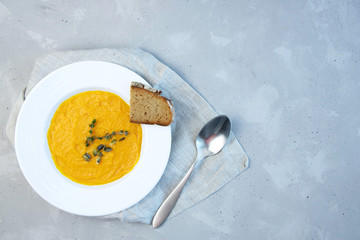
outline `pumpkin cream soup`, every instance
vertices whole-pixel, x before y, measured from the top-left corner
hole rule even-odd
[[[48,143],[53,160],[58,170],[65,176],[78,183],[86,185],[99,185],[109,183],[118,179],[131,171],[137,163],[140,156],[142,137],[142,131],[141,124],[129,123],[129,114],[130,108],[128,104],[118,96],[112,93],[103,91],[89,91],[77,94],[64,101],[57,109],[52,119],[47,135]]]

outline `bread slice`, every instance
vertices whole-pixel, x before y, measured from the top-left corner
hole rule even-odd
[[[136,82],[131,82],[130,99],[130,122],[134,123],[149,124],[154,124],[164,126],[170,125],[173,120],[174,116],[174,111],[172,103],[170,100],[160,95],[161,91],[144,85],[140,83]]]

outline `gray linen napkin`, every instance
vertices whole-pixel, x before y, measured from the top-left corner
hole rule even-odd
[[[141,76],[153,86],[163,91],[163,95],[172,100],[175,108],[176,117],[171,126],[172,136],[172,146],[168,164],[162,177],[154,189],[143,199],[138,203],[122,212],[106,216],[110,218],[118,218],[122,221],[133,222],[151,223],[152,218],[159,206],[185,174],[196,156],[195,139],[203,125],[217,114],[203,98],[181,78],[173,71],[149,53],[139,49],[132,49],[123,48],[119,49],[102,49],[55,52],[40,58],[36,62],[27,87],[19,96],[13,108],[6,127],[7,136],[13,144],[16,118],[24,100],[33,87],[44,77],[51,72],[65,65],[79,61],[94,60],[112,62],[123,66],[135,72]],[[170,216],[174,216],[196,204],[218,190],[242,171],[248,167],[248,158],[232,132],[228,143],[220,153],[203,161],[190,178]]]

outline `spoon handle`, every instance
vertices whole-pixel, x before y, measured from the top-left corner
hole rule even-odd
[[[195,163],[194,163],[180,182],[160,206],[153,218],[152,224],[153,228],[157,228],[158,227],[164,222],[171,212],[177,201],[179,197],[179,196],[183,189],[195,166]]]

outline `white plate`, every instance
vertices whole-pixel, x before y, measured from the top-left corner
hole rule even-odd
[[[92,90],[101,90],[115,93],[128,103],[130,98],[130,83],[134,81],[149,85],[143,78],[126,68],[112,63],[93,61],[86,61],[67,65],[51,73],[39,82],[33,89],[28,96],[22,107],[17,120],[15,135],[15,150],[20,167],[27,180],[36,192],[44,199],[58,208],[71,213],[87,216],[100,216],[115,213],[130,207],[138,202],[152,190],[160,179],[167,164],[171,146],[171,127],[164,127],[148,125],[142,125],[143,134],[141,154],[138,163],[132,171],[117,181],[108,184],[96,186],[88,186],[76,183],[63,176],[54,165],[47,142],[47,132],[52,118],[59,105],[71,96],[81,92]]]

